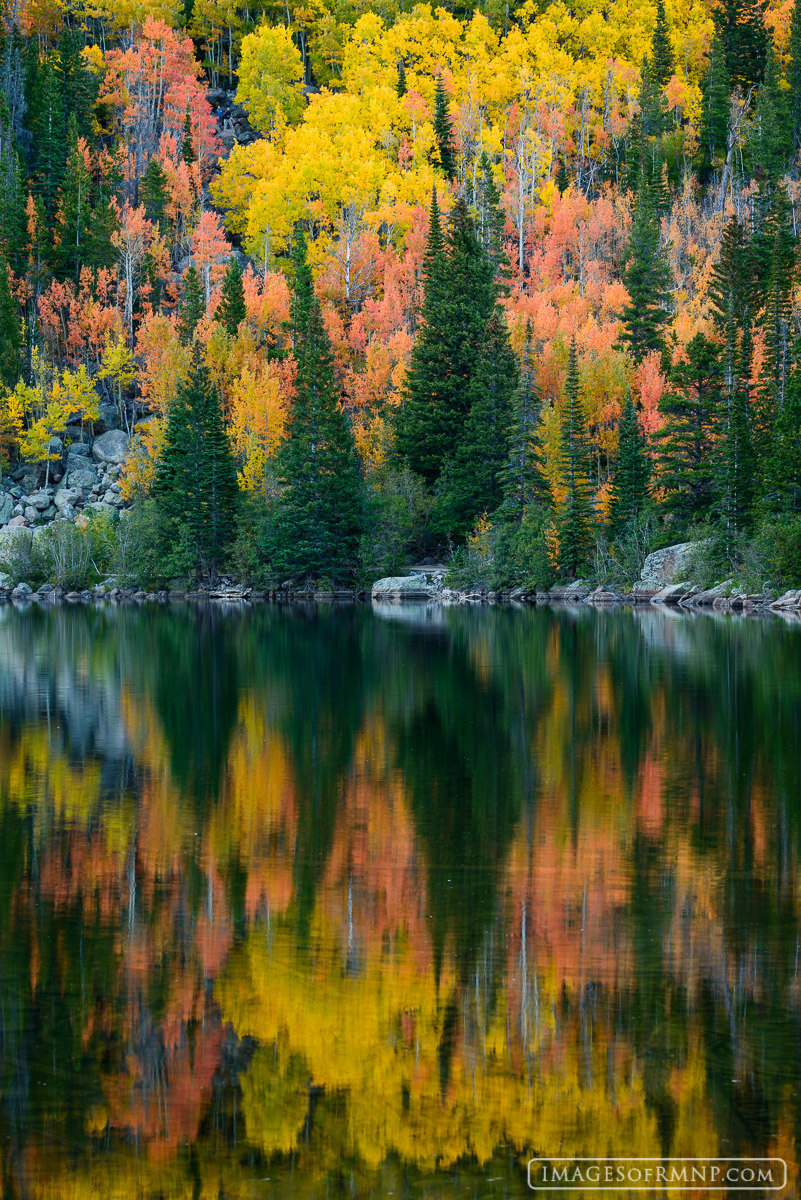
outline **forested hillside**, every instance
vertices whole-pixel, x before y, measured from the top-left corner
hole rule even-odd
[[[491,0],[479,7],[310,1],[254,8],[208,0],[102,0],[89,6],[36,0],[4,8],[0,81],[0,425],[5,475],[42,494],[39,511],[72,521],[64,447],[114,427],[132,436],[114,495],[79,516],[76,537],[92,538],[94,568],[152,582],[229,570],[250,579],[348,582],[393,572],[421,554],[453,555],[453,576],[465,583],[546,585],[561,577],[631,582],[649,548],[697,536],[704,545],[697,572],[759,588],[801,581],[801,396],[797,210],[801,188],[801,7],[744,0],[555,4]],[[36,521],[24,503],[4,520],[26,528]]]

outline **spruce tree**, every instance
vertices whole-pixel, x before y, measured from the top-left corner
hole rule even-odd
[[[446,94],[441,73],[438,73],[435,93],[434,116],[433,126],[438,149],[441,168],[447,179],[451,180],[455,179],[456,171],[453,150],[454,134],[448,110]]]
[[[686,360],[676,363],[669,374],[669,389],[659,401],[659,410],[665,421],[656,436],[658,444],[658,481],[664,495],[663,506],[680,528],[685,529],[694,521],[710,515],[715,499],[714,445],[718,429],[721,392],[720,348],[701,333],[695,335],[686,348]]]
[[[704,159],[703,170],[708,172],[717,155],[725,153],[728,134],[730,83],[725,58],[719,35],[716,34],[713,40],[706,75],[703,86],[701,129],[701,142]]]
[[[160,515],[162,536],[165,546],[189,544],[193,569],[215,579],[230,548],[233,536],[238,494],[236,475],[230,445],[224,428],[220,398],[206,368],[195,356],[188,380],[179,385],[176,397],[169,410],[164,443],[153,486],[153,495]]]
[[[303,230],[297,225],[292,250],[292,264],[293,292],[291,302],[291,324],[292,348],[296,349],[303,335],[314,297],[313,280],[307,257],[307,247]]]
[[[619,344],[630,347],[635,363],[639,363],[651,350],[665,351],[664,327],[669,318],[667,310],[670,282],[669,268],[660,247],[660,233],[654,214],[649,189],[641,184],[636,204],[623,278],[629,297],[628,303],[620,313],[624,327]]]
[[[319,300],[313,295],[296,344],[297,371],[294,400],[287,437],[279,448],[277,467],[282,490],[275,520],[264,547],[270,570],[279,578],[344,581],[351,577],[363,524],[363,493],[359,462],[350,426],[339,401],[334,372],[333,354],[325,327]]]
[[[801,513],[801,373],[796,369],[788,381],[784,405],[777,418],[772,446],[770,486],[765,497],[765,504],[769,510],[780,513]]]
[[[232,255],[229,261],[224,278],[221,291],[221,298],[216,313],[216,318],[232,337],[236,335],[240,324],[247,316],[244,287],[241,266],[236,255]]]
[[[68,152],[58,218],[61,265],[64,274],[73,278],[77,284],[90,240],[92,217],[92,179],[85,159],[78,144],[77,121],[71,113],[68,125]]]
[[[444,531],[460,539],[468,533],[481,512],[494,512],[503,498],[503,472],[507,457],[512,404],[519,383],[517,365],[502,312],[497,305],[486,327],[474,373],[469,385],[470,407],[458,445],[443,474],[441,499],[438,506]]]
[[[712,11],[713,20],[724,51],[727,70],[733,84],[745,87],[759,82],[763,76],[767,46],[767,37],[764,20],[765,10],[765,0],[721,0]]]
[[[190,111],[187,109],[184,121],[182,149],[181,151],[183,160],[189,167],[197,161],[197,155],[195,150]]]
[[[183,276],[183,296],[179,315],[178,328],[179,338],[183,343],[188,344],[192,342],[198,324],[205,315],[205,295],[199,275],[194,265],[190,264]]]
[[[8,266],[4,257],[0,254],[0,379],[6,387],[13,388],[20,377],[21,365],[22,332],[18,305],[11,292],[8,274]]]
[[[775,181],[783,172],[793,149],[792,134],[785,89],[777,58],[772,44],[767,51],[763,81],[759,91],[748,139],[748,158],[752,173],[760,172],[770,181]]]
[[[539,431],[541,416],[541,400],[536,383],[531,320],[527,321],[519,371],[519,384],[513,399],[510,419],[507,461],[503,476],[504,508],[506,515],[514,521],[520,521],[528,508],[535,504],[545,504],[549,502],[548,488],[542,473]]]
[[[655,78],[660,87],[664,89],[669,82],[675,71],[675,59],[670,40],[664,5],[664,0],[657,0],[656,11],[656,23],[651,45],[651,59]]]
[[[399,99],[408,93],[404,60],[402,58],[398,60],[396,92]]]
[[[618,424],[618,442],[617,455],[610,490],[609,525],[611,534],[618,535],[641,516],[650,502],[651,463],[647,450],[647,439],[640,425],[636,408],[629,388]]]
[[[32,171],[35,195],[43,202],[48,221],[48,227],[52,227],[58,203],[58,197],[63,178],[66,158],[66,121],[59,75],[52,61],[49,57],[34,66],[29,116],[31,135]]]
[[[770,213],[763,227],[764,258],[766,262],[767,276],[762,292],[763,306],[761,321],[765,343],[763,376],[756,416],[759,427],[759,444],[766,453],[765,466],[769,463],[769,446],[776,418],[784,403],[787,380],[790,374],[792,354],[792,334],[791,330],[792,302],[797,275],[796,246],[792,230],[792,214],[789,200],[783,188],[777,188]]]
[[[435,483],[445,462],[453,457],[461,436],[470,404],[470,386],[476,366],[481,340],[494,306],[493,265],[481,248],[465,202],[460,199],[454,207],[447,238],[443,238],[437,202],[433,195],[427,247],[423,265],[424,297],[419,332],[412,350],[406,384],[406,394],[396,419],[396,448],[399,456],[429,483]]]
[[[12,124],[4,98],[0,95],[0,251],[15,271],[20,269],[24,262],[24,245],[26,238],[26,216],[25,207],[27,198],[24,177]]]
[[[801,3],[796,0],[792,10],[789,37],[789,62],[787,70],[787,81],[789,88],[787,97],[788,111],[788,118],[794,153],[801,149]]]
[[[501,202],[501,193],[494,179],[491,164],[487,153],[483,151],[479,161],[475,201],[477,235],[483,251],[492,264],[494,277],[497,287],[505,292],[508,288],[509,261],[504,249],[503,242],[505,227],[505,216]]]
[[[580,396],[576,346],[574,337],[570,346],[566,387],[566,397],[560,421],[560,457],[561,479],[564,495],[558,512],[559,556],[560,569],[574,579],[588,566],[592,547],[592,509],[590,479],[590,459],[584,412]]]
[[[165,233],[168,227],[167,208],[169,196],[167,175],[156,157],[150,160],[140,182],[139,189],[140,199],[144,207],[147,218],[159,233]]]

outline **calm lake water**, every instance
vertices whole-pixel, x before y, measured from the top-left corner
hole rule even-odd
[[[801,1090],[801,625],[641,611],[346,611],[16,610],[0,608],[0,1126],[3,1197],[70,1198],[451,1197],[524,1196],[531,1155],[782,1156],[790,1166],[789,1196],[796,1194]]]

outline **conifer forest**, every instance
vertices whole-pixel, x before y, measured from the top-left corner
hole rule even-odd
[[[609,11],[598,1],[413,5],[403,0],[318,0],[252,7],[215,0],[11,0],[4,8],[0,62],[0,425],[3,529],[47,527],[38,540],[6,535],[0,563],[10,578],[83,584],[111,575],[149,586],[227,574],[263,584],[362,585],[432,555],[463,585],[544,587],[580,578],[623,585],[636,579],[649,550],[695,540],[698,583],[730,578],[755,591],[801,584],[801,317],[798,238],[801,195],[801,7],[786,0],[637,0]]]

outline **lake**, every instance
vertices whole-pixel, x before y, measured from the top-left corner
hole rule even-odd
[[[644,611],[335,608],[0,610],[0,1124],[3,1197],[69,1198],[444,1197],[523,1196],[531,1156],[780,1156],[788,1162],[794,1196],[801,1128],[801,887],[801,624]]]

